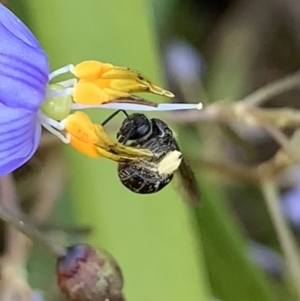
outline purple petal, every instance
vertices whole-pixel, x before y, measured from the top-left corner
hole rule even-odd
[[[41,138],[41,126],[37,119],[36,114],[22,109],[18,109],[7,107],[1,104],[0,105],[0,176],[2,176],[12,172],[24,164],[33,156],[37,149]]]
[[[0,3],[0,37],[1,41],[0,46],[0,102],[8,107],[19,108],[36,112],[43,101],[44,100],[47,86],[49,69],[47,55],[41,48],[38,42],[30,31],[15,15],[2,5]]]
[[[11,11],[4,6],[4,5],[0,4],[0,20],[1,24],[5,26],[9,31],[13,30],[13,34],[15,35],[21,40],[34,47],[35,48],[41,48],[39,44],[39,43],[35,37],[21,20],[16,17]]]

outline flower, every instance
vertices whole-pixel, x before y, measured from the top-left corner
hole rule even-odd
[[[48,61],[46,55],[33,35],[19,19],[0,3],[0,34],[1,38],[0,49],[0,82],[1,80],[0,92],[0,176],[7,174],[20,166],[30,159],[35,152],[39,144],[41,133],[41,127],[37,122],[37,112],[44,99],[48,81]]]
[[[157,111],[191,109],[199,109],[202,105],[184,104],[157,104],[132,95],[133,93],[146,92],[168,97],[174,97],[172,93],[157,86],[137,71],[130,69],[96,61],[84,61],[76,65],[71,64],[49,73],[48,58],[37,40],[27,27],[9,10],[0,3],[0,78],[1,82],[0,91],[0,176],[10,173],[24,164],[33,156],[39,145],[42,126],[55,135],[63,142],[72,146],[86,155],[94,158],[103,157],[118,161],[121,157],[131,156],[146,157],[150,155],[149,151],[130,148],[117,143],[107,135],[99,124],[94,124],[85,113],[76,110],[90,108],[121,109],[126,110],[149,111]],[[57,76],[67,73],[71,75],[70,79],[64,81],[52,83]]]

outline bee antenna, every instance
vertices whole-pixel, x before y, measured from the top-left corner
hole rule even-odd
[[[101,125],[104,126],[109,122],[116,116],[121,112],[128,118],[129,117],[128,113],[124,110],[118,110],[116,111],[109,116],[108,118],[103,121]]]

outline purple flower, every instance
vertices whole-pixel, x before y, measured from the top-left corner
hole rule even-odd
[[[29,30],[14,14],[0,3],[0,35],[1,39],[0,48],[0,124],[0,176],[4,175],[11,172],[29,160],[35,152],[39,144],[41,133],[41,125],[36,122],[37,117],[36,114],[45,97],[49,71],[47,56],[40,46],[37,40]]]
[[[148,92],[169,97],[173,94],[155,85],[141,75],[140,73],[127,68],[119,67],[94,61],[83,62],[75,66],[68,65],[49,74],[48,59],[46,53],[42,50],[40,44],[30,31],[14,14],[0,3],[0,88],[0,177],[12,172],[27,162],[35,153],[39,145],[42,125],[65,143],[70,143],[72,136],[67,130],[67,123],[71,110],[79,110],[87,108],[102,108],[111,109],[159,111],[189,109],[199,109],[199,105],[177,104],[163,104],[153,107],[145,105],[141,99],[136,103],[124,103],[124,98],[130,97],[131,93],[142,92]],[[68,72],[77,78],[53,84],[49,82],[56,76]],[[116,103],[117,98],[122,98],[122,103]]]

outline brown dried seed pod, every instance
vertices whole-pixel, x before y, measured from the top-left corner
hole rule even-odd
[[[98,250],[86,244],[81,244],[79,245],[75,245],[68,248],[66,254],[58,259],[56,268],[58,285],[68,300],[77,301],[120,301],[124,300],[122,293],[123,283],[122,273],[117,263],[110,254],[103,250]]]

